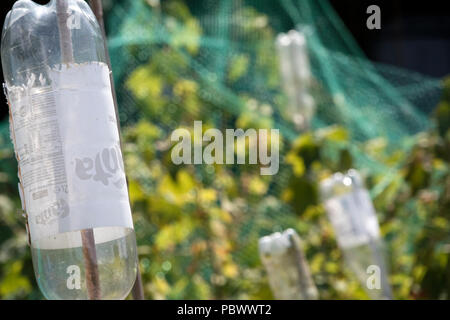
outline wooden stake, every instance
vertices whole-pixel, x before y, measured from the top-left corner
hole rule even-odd
[[[106,38],[106,33],[104,24],[102,0],[88,0],[89,3],[98,21],[102,34],[104,42],[107,63],[110,70],[112,71],[110,58]],[[132,295],[135,300],[144,300],[144,293],[141,275],[139,265],[137,262],[137,273],[135,282],[132,291]],[[111,71],[110,75],[110,79],[113,98],[116,116],[117,124],[119,131],[119,135],[120,143],[122,146],[122,140],[120,132],[120,122],[119,118],[117,98],[113,76]]]
[[[298,236],[291,234],[288,237],[288,238],[291,245],[290,250],[293,252],[295,259],[298,275],[299,284],[304,301],[305,300],[318,300],[318,293],[309,271],[308,265],[302,249],[298,241]]]
[[[63,63],[74,63],[74,57],[73,52],[71,31],[68,26],[67,23],[69,16],[68,8],[68,4],[67,0],[57,0],[56,5],[58,24],[60,39],[60,44],[62,60]]]
[[[100,300],[101,298],[100,283],[96,251],[94,233],[92,229],[87,229],[81,231],[83,257],[85,262],[86,284],[89,300]],[[60,39],[60,43],[62,62],[67,64],[74,63],[74,57],[72,43],[71,31],[68,26],[67,22],[69,17],[68,6],[67,0],[57,0],[56,5],[58,24]]]
[[[93,229],[87,229],[81,231],[82,243],[82,249],[85,266],[86,274],[85,278],[86,280],[86,284],[89,300],[100,300],[101,298],[100,282],[99,275],[97,260],[95,242],[94,234]]]

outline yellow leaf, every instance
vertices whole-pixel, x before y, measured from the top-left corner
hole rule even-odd
[[[199,193],[199,201],[200,201],[202,205],[208,205],[216,201],[217,199],[217,194],[215,190],[213,189],[201,189]]]
[[[157,233],[155,241],[155,245],[161,250],[165,250],[170,248],[182,242],[190,236],[195,227],[195,225],[190,218],[186,217],[175,223],[165,226]]]
[[[250,193],[257,195],[262,195],[266,193],[268,188],[268,186],[260,177],[256,176],[250,179],[249,188]]]
[[[304,162],[302,158],[293,153],[289,153],[286,157],[286,162],[292,165],[294,175],[298,177],[304,176],[303,175],[305,171],[305,167]]]
[[[237,276],[238,274],[238,269],[237,265],[231,262],[229,262],[225,264],[223,268],[223,274],[228,278],[233,278]]]

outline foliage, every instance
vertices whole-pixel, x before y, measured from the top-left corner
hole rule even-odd
[[[280,152],[283,156],[279,174],[272,177],[259,175],[259,166],[205,165],[174,165],[170,157],[172,146],[169,136],[174,128],[183,127],[193,131],[193,120],[202,120],[205,128],[274,128],[283,108],[283,97],[278,93],[270,102],[255,95],[258,90],[247,84],[250,77],[257,77],[262,88],[276,90],[278,82],[278,61],[272,57],[257,59],[249,51],[233,57],[221,75],[203,75],[192,70],[191,56],[202,58],[201,25],[182,1],[170,0],[162,2],[162,10],[170,14],[160,22],[167,27],[166,43],[152,48],[149,61],[134,68],[124,81],[123,88],[133,99],[139,116],[136,122],[123,126],[123,148],[136,231],[140,264],[147,299],[272,299],[265,272],[258,257],[257,242],[261,236],[290,227],[295,228],[303,239],[306,256],[322,299],[366,299],[366,294],[356,279],[347,269],[318,194],[318,182],[333,173],[357,166],[355,147],[387,168],[394,168],[388,173],[367,167],[358,167],[364,174],[376,207],[391,269],[390,279],[396,299],[448,298],[450,293],[450,177],[449,173],[450,121],[450,87],[435,114],[436,128],[414,138],[414,146],[408,150],[393,150],[388,141],[380,137],[363,143],[355,141],[346,127],[335,125],[303,133],[292,139],[282,133]],[[40,298],[35,283],[22,219],[17,213],[20,203],[16,190],[17,183],[15,163],[10,147],[0,152],[0,299]],[[257,34],[272,45],[276,34],[267,23],[266,16],[249,7],[240,10],[235,22],[242,38],[251,41]],[[218,99],[217,86],[237,92],[242,103],[237,107],[222,96]],[[132,46],[125,49],[130,57],[139,60],[141,52]],[[264,56],[262,52],[266,47],[257,48],[257,56]]]

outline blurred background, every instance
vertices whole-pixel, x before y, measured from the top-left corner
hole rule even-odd
[[[104,5],[109,47],[118,98],[125,162],[146,299],[270,299],[274,297],[258,252],[258,238],[293,227],[302,239],[304,253],[321,299],[368,299],[366,291],[347,265],[319,195],[319,182],[335,173],[355,168],[362,174],[376,210],[389,268],[389,281],[395,299],[450,299],[450,79],[450,14],[441,0],[419,5],[406,1],[295,0],[265,1],[261,0],[203,1],[176,0],[104,0]],[[280,172],[274,176],[261,176],[258,166],[209,165],[175,166],[171,161],[170,133],[178,127],[192,128],[194,120],[202,120],[205,128],[275,128],[280,130]],[[17,165],[9,135],[8,108],[5,102],[1,107],[0,138],[0,299],[42,299],[34,278],[23,218],[18,213],[20,202],[17,189]],[[289,83],[280,68],[285,62],[276,40],[279,34],[297,29],[305,39],[306,75],[299,83]],[[368,30],[366,8],[372,4],[380,5],[382,17],[381,30]],[[303,97],[293,102],[289,93],[292,86],[302,89]],[[15,1],[2,1],[2,19]]]

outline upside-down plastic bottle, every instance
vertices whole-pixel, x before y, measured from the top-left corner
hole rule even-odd
[[[285,300],[313,300],[318,299],[318,292],[311,275],[309,267],[303,252],[300,238],[296,232],[292,229],[288,229],[282,233],[278,232],[268,236],[262,237],[259,241],[259,253],[262,261],[266,269],[271,289],[276,299]]]
[[[299,130],[305,130],[309,129],[316,108],[314,99],[310,93],[311,86],[313,77],[312,76],[306,38],[304,33],[296,30],[292,30],[287,33],[282,33],[277,36],[276,45],[279,61],[281,79],[284,92],[288,100],[287,103],[286,114],[294,123]]]
[[[6,18],[2,34],[1,53],[5,82],[5,91],[10,105],[10,129],[18,162],[19,188],[23,209],[27,218],[33,263],[38,284],[47,299],[123,299],[128,295],[134,283],[137,267],[136,245],[115,111],[103,37],[96,18],[84,0],[52,0],[46,5],[40,5],[28,0],[21,0],[16,2]]]
[[[378,219],[369,193],[364,186],[361,176],[356,170],[352,169],[345,174],[337,173],[330,178],[321,182],[321,197],[323,201],[329,218],[336,234],[338,245],[344,253],[344,257],[349,267],[355,274],[368,294],[373,299],[392,299],[392,294],[388,279],[388,269],[384,257],[384,249],[383,242],[380,236]]]

